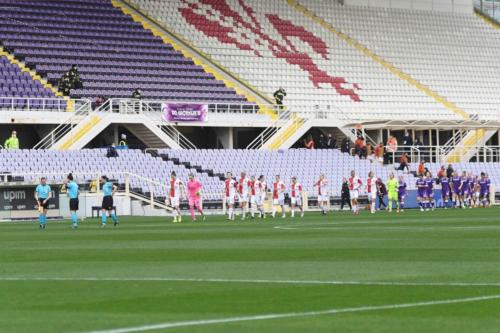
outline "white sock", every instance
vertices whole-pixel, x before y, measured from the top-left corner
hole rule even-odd
[[[274,219],[277,210],[275,205],[274,207],[273,205],[272,212],[272,216]]]
[[[255,214],[255,204],[252,204],[251,209],[251,217],[253,218]]]
[[[229,220],[230,219],[232,219],[233,213],[233,208],[229,208],[228,213]]]
[[[295,208],[291,208],[291,217],[294,217],[295,213]]]
[[[372,202],[371,205],[371,212],[374,213],[375,211],[375,206],[376,206],[375,202]]]

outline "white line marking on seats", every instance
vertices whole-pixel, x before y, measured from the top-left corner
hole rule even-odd
[[[131,281],[186,282],[209,283],[243,283],[266,284],[281,284],[324,285],[349,285],[372,286],[432,286],[455,287],[500,287],[500,282],[415,282],[393,281],[367,281],[313,280],[280,280],[258,279],[239,279],[217,278],[191,278],[147,277],[128,278],[114,277],[24,277],[0,277],[0,281],[104,281]]]
[[[169,322],[150,325],[94,331],[87,333],[125,333],[142,332],[163,329],[219,324],[238,322],[267,320],[288,318],[301,317],[308,317],[324,315],[332,315],[344,313],[366,312],[371,311],[400,309],[441,305],[477,302],[489,300],[500,299],[500,294],[489,295],[456,299],[450,299],[431,301],[383,305],[367,306],[344,308],[337,308],[318,311],[298,312],[256,315],[252,316],[246,316],[198,320],[174,322]]]

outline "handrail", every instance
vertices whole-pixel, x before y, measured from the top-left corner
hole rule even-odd
[[[264,145],[272,136],[278,132],[280,128],[281,128],[292,119],[292,112],[286,109],[278,113],[278,119],[270,126],[266,128],[251,142],[247,145],[246,149],[258,149],[264,146]]]
[[[424,160],[427,162],[442,163],[446,163],[446,159],[449,153],[442,146],[432,145],[426,146],[401,146],[394,152],[387,151],[388,146],[385,147],[387,153],[391,158],[393,164],[399,163],[399,158],[404,152],[409,153],[410,161],[419,161]],[[474,153],[477,161],[492,162],[500,162],[500,146],[487,146],[465,145],[457,145],[452,147],[457,150],[458,148],[457,155],[460,159],[471,150],[474,149]]]
[[[75,127],[76,127],[81,120],[91,112],[91,106],[92,102],[89,100],[82,100],[85,102],[83,104],[79,105],[71,117],[70,117],[64,122],[60,124],[53,130],[36,144],[32,149],[48,149],[53,147],[56,142],[57,142],[68,133]],[[98,110],[103,107],[107,103],[104,103]]]
[[[13,112],[22,109],[22,111],[34,111],[41,112],[39,111],[60,112],[66,112],[68,101],[61,98],[56,98],[22,97],[10,97],[0,96],[0,112],[5,111]],[[81,100],[72,100],[76,102]]]
[[[146,104],[146,106],[148,113],[145,115],[151,118],[153,117],[155,121],[161,121],[159,126],[162,131],[179,144],[180,147],[184,149],[196,149],[197,147],[185,136],[173,126],[165,120],[164,115],[153,110],[150,106]]]

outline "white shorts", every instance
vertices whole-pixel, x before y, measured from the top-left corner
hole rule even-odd
[[[319,195],[318,197],[318,201],[321,202],[328,201],[328,196],[326,195]]]
[[[285,197],[281,196],[278,198],[273,198],[273,205],[284,205],[284,198]]]
[[[367,193],[368,197],[368,198],[373,200],[376,199],[376,194],[377,196],[376,192],[372,191],[374,192],[369,192]]]
[[[480,196],[480,192],[475,192],[474,194],[476,198],[479,198]]]
[[[301,197],[291,197],[291,203],[292,205],[301,206]]]
[[[176,196],[177,197],[169,197],[170,206],[174,208],[174,207],[178,207],[180,202],[180,197]]]
[[[256,204],[256,197],[255,195],[251,195],[250,198],[250,202],[252,205]]]
[[[245,194],[240,194],[238,198],[239,202],[242,203],[247,203],[249,201],[249,197],[248,194],[247,194],[243,193]]]
[[[262,195],[258,194],[260,195],[255,195],[254,197],[254,201],[257,206],[261,206],[263,204]]]
[[[226,197],[225,200],[227,205],[234,205],[235,201],[235,200],[234,196],[228,196],[230,197]]]
[[[359,195],[359,191],[357,190],[350,190],[350,197],[351,201],[353,199],[358,199]]]

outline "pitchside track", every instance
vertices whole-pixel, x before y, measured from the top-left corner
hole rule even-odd
[[[71,230],[69,222],[53,222],[42,232],[32,223],[0,223],[0,332],[25,332],[273,332],[498,332],[500,325],[500,208],[493,209],[453,210],[429,212],[409,211],[399,214],[380,213],[373,216],[365,212],[355,217],[341,212],[325,217],[311,213],[304,218],[226,222],[222,217],[211,217],[205,222],[173,224],[161,218],[122,218],[120,228],[99,229],[98,220],[85,220],[77,231]]]

